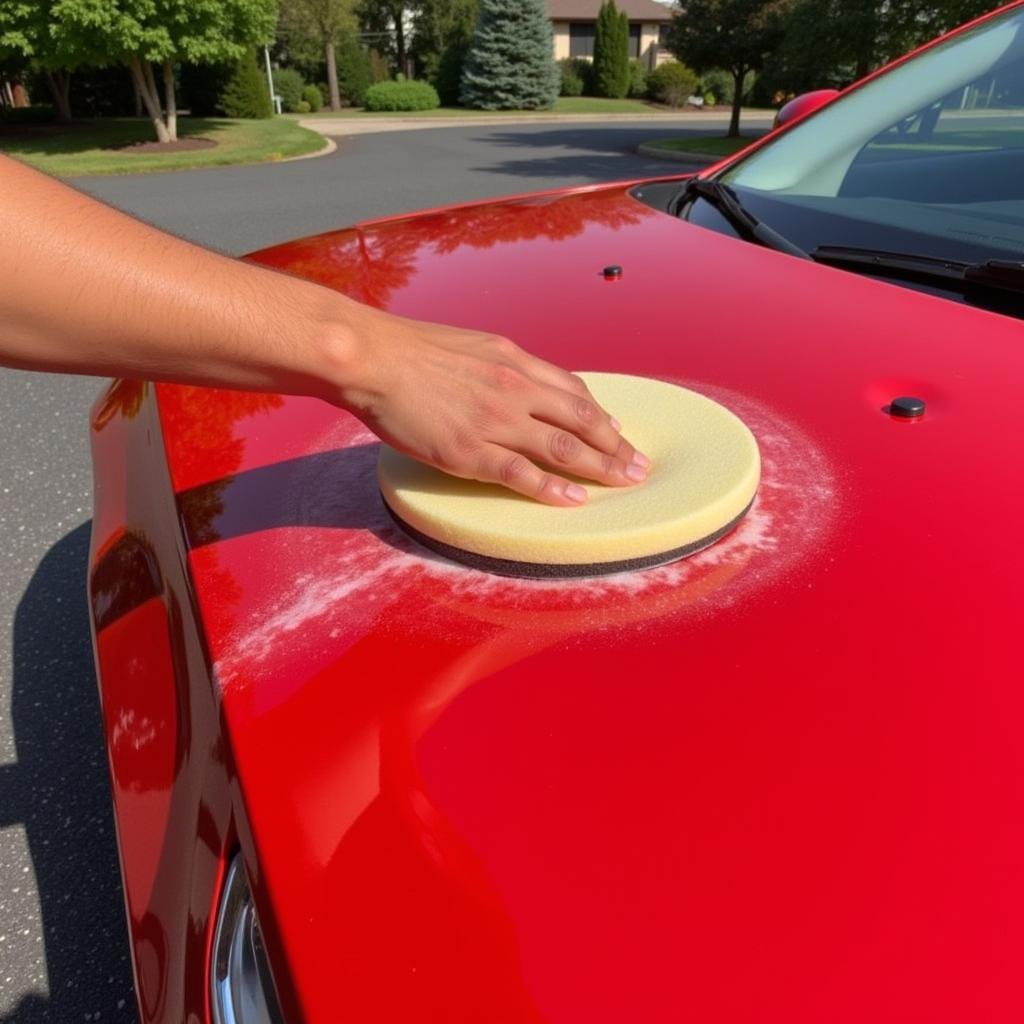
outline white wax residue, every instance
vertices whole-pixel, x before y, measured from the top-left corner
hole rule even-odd
[[[577,631],[614,628],[636,629],[667,614],[711,614],[716,607],[733,605],[754,588],[770,587],[795,565],[823,556],[821,543],[839,514],[835,477],[824,454],[799,430],[756,402],[722,389],[681,380],[672,382],[705,393],[743,418],[757,439],[763,463],[759,493],[748,514],[731,534],[694,556],[666,566],[588,579],[529,580],[500,577],[454,563],[421,548],[394,525],[380,498],[376,481],[376,439],[368,431],[347,432],[337,445],[360,450],[358,454],[295,484],[292,494],[309,522],[359,524],[358,528],[334,529],[326,556],[318,546],[315,566],[294,531],[275,531],[273,543],[273,578],[279,582],[264,602],[233,629],[215,667],[222,686],[244,685],[273,651],[278,658],[289,644],[342,643],[373,628],[440,629],[454,607],[460,615],[509,624],[504,615],[524,615],[531,629],[544,628],[545,618],[557,618],[559,632],[567,632],[565,616],[574,612]],[[433,602],[439,621],[425,624],[423,603],[409,599],[427,588],[442,595]],[[406,607],[416,618],[402,617]]]

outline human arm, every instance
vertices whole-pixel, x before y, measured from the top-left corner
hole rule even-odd
[[[0,267],[0,364],[16,368],[93,374],[315,396],[354,412],[388,443],[453,475],[499,483],[551,505],[574,505],[585,498],[567,475],[622,485],[640,482],[648,467],[574,375],[529,355],[509,340],[488,334],[396,317],[308,281],[217,254],[136,220],[0,155]]]

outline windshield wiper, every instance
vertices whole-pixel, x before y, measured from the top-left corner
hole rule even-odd
[[[745,207],[732,189],[719,181],[690,178],[671,203],[668,210],[678,217],[686,204],[697,198],[704,199],[720,213],[745,240],[803,259],[810,259],[808,253],[760,220]]]
[[[816,247],[810,257],[819,262],[868,272],[877,271],[887,276],[897,277],[961,292],[977,290],[992,290],[1024,297],[1024,262],[1008,260],[990,260],[983,262],[971,263],[913,254],[863,248],[827,245]]]

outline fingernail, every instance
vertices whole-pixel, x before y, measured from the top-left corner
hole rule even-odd
[[[568,485],[565,490],[565,496],[570,500],[576,503],[583,503],[587,500],[588,496],[586,489],[580,485],[572,483]]]
[[[614,417],[610,417],[610,423],[613,428],[616,432],[621,432],[622,428],[621,423]]]
[[[637,465],[645,468],[649,468],[651,464],[651,460],[645,455],[638,451],[634,451],[632,458],[632,462]]]
[[[638,482],[645,480],[647,476],[647,472],[644,467],[635,463],[631,463],[625,470],[626,476],[631,480]]]

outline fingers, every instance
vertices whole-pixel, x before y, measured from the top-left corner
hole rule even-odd
[[[477,471],[473,476],[485,482],[500,484],[521,495],[554,506],[579,506],[587,501],[587,493],[584,487],[541,469],[521,453],[512,451],[495,444],[486,444],[478,453]]]
[[[625,465],[635,462],[646,469],[650,466],[650,460],[619,434],[619,425],[588,395],[576,394],[554,389],[548,389],[542,394],[537,396],[531,408],[531,414],[537,419],[575,435],[600,452],[613,456]]]
[[[521,356],[525,358],[524,369],[536,381],[547,384],[554,388],[588,399],[610,419],[616,430],[620,429],[617,421],[600,407],[584,381],[577,375],[520,350]]]
[[[533,427],[507,446],[561,472],[612,486],[627,486],[641,483],[648,477],[648,468],[636,460],[632,447],[623,442],[623,455],[601,451],[586,443],[573,433],[536,421]]]

